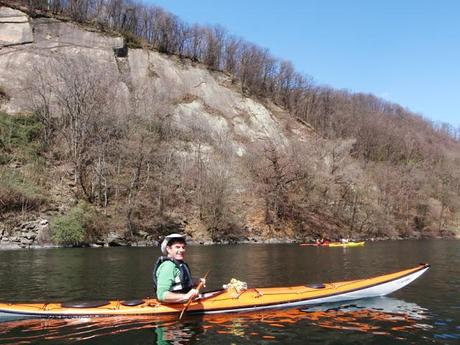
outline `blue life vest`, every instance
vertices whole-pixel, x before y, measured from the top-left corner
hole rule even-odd
[[[174,283],[170,288],[169,291],[177,293],[187,293],[192,289],[193,285],[193,281],[189,267],[186,262],[175,260],[171,258],[163,256],[160,256],[157,260],[154,267],[153,272],[153,285],[155,293],[157,289],[157,272],[161,264],[165,262],[165,261],[169,261],[173,262],[180,272],[179,276],[174,279],[176,279]]]

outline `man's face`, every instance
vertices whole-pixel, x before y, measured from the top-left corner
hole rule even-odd
[[[181,242],[174,242],[170,245],[166,246],[167,254],[168,252],[168,257],[172,258],[176,260],[180,260],[180,261],[184,260],[185,253],[186,249],[186,244]]]

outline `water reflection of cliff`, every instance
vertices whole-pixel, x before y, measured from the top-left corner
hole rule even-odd
[[[306,328],[320,328],[354,331],[386,336],[397,339],[404,339],[405,335],[432,327],[426,323],[428,317],[427,310],[413,303],[408,303],[397,299],[385,297],[351,302],[347,304],[329,304],[303,309],[274,310],[262,312],[196,316],[187,316],[185,320],[178,321],[176,316],[160,317],[162,318],[143,316],[126,318],[112,317],[105,318],[60,320],[56,319],[38,320],[19,320],[0,323],[0,344],[35,343],[59,343],[62,339],[67,342],[86,341],[103,344],[115,340],[120,344],[125,337],[126,343],[151,343],[159,345],[176,344],[193,344],[205,339],[214,342],[226,343],[231,339],[249,343],[261,340],[270,340],[282,342],[286,334],[301,333]]]

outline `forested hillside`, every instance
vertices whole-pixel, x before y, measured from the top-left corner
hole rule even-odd
[[[298,73],[289,61],[276,59],[265,49],[232,35],[222,28],[190,25],[160,8],[126,0],[80,1],[51,0],[47,1],[0,1],[11,8],[27,13],[34,32],[34,42],[0,48],[0,61],[8,65],[0,79],[0,202],[2,233],[11,235],[21,222],[39,217],[49,219],[52,225],[40,240],[68,244],[99,243],[113,231],[128,240],[139,236],[152,239],[171,231],[184,231],[197,240],[232,240],[303,239],[311,237],[402,238],[457,235],[460,221],[460,130],[445,124],[435,124],[403,107],[366,94],[357,94],[320,85],[309,76]],[[115,47],[117,35],[123,36],[125,45]]]

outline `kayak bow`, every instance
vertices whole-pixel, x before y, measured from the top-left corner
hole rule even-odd
[[[340,282],[311,285],[306,285],[287,287],[257,288],[250,288],[239,293],[234,290],[220,290],[206,293],[199,299],[192,302],[188,309],[187,313],[225,313],[300,306],[359,299],[387,295],[407,285],[419,277],[429,268],[429,264],[420,264],[419,266],[394,273],[371,278]],[[67,318],[72,317],[127,316],[134,315],[160,315],[176,313],[180,313],[184,306],[183,304],[161,304],[157,299],[145,299],[136,301],[105,301],[82,303],[0,303],[0,316],[31,317]]]

